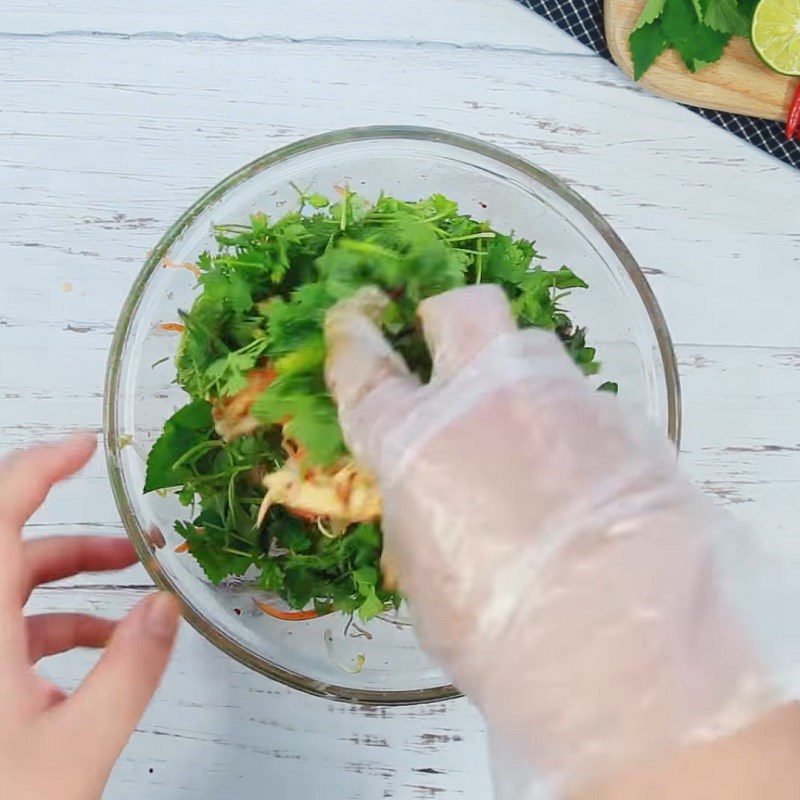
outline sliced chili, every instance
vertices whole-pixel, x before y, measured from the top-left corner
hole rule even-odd
[[[794,93],[787,117],[785,128],[786,140],[793,140],[800,124],[800,82]]]

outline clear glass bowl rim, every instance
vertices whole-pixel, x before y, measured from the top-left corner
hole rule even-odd
[[[676,446],[680,444],[681,422],[681,402],[679,376],[672,342],[663,314],[641,269],[625,245],[597,210],[557,177],[506,150],[463,135],[427,127],[409,126],[372,126],[337,130],[306,138],[263,155],[229,175],[204,194],[171,225],[148,256],[125,301],[114,333],[107,363],[103,404],[105,453],[113,494],[125,529],[147,571],[159,589],[170,591],[181,599],[184,617],[200,634],[223,651],[251,669],[291,687],[324,698],[366,705],[407,705],[459,698],[460,693],[452,684],[417,690],[362,690],[325,684],[277,665],[250,650],[212,625],[202,611],[186,601],[178,585],[160,570],[151,553],[149,537],[140,525],[128,498],[120,465],[120,434],[117,417],[123,351],[133,320],[150,277],[173,244],[203,211],[229,190],[265,169],[293,157],[343,143],[399,139],[441,143],[494,160],[531,178],[556,194],[587,220],[612,250],[633,284],[649,316],[661,355],[667,392],[667,433]]]

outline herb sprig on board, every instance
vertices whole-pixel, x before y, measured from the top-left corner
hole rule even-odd
[[[758,0],[648,0],[629,38],[635,79],[639,80],[662,52],[670,48],[675,49],[688,70],[694,72],[709,64],[719,60],[731,36],[749,37],[753,14]]]
[[[313,605],[320,612],[339,610],[369,619],[400,599],[395,591],[384,586],[380,572],[381,536],[379,519],[356,522],[332,530],[328,519],[312,518],[280,503],[271,504],[259,524],[264,477],[285,466],[292,457],[302,458],[303,470],[329,470],[347,458],[335,408],[324,382],[323,322],[327,308],[365,286],[378,286],[391,299],[381,322],[385,334],[423,381],[430,377],[431,363],[416,314],[417,305],[428,296],[471,283],[488,282],[500,285],[508,295],[519,324],[554,330],[586,376],[599,371],[594,349],[586,344],[586,330],[573,324],[562,306],[567,293],[587,285],[567,267],[545,271],[533,242],[494,231],[488,224],[460,213],[455,202],[439,194],[412,203],[383,195],[373,204],[346,188],[335,203],[321,195],[300,192],[299,209],[274,220],[257,213],[245,224],[216,227],[217,253],[204,253],[197,262],[200,293],[189,311],[180,313],[184,327],[176,359],[176,379],[191,401],[172,415],[148,456],[145,492],[176,487],[181,504],[193,508],[192,521],[175,523],[187,549],[214,584],[253,568],[257,586],[281,597],[293,610]],[[245,428],[222,438],[218,420],[247,398]],[[607,381],[598,388],[616,392],[616,385]]]

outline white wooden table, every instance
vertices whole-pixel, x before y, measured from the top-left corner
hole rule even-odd
[[[511,0],[194,0],[182,3],[159,0],[4,0],[0,6],[0,450],[81,428],[99,428],[106,354],[120,305],[146,253],[173,219],[200,193],[234,168],[275,147],[327,129],[381,123],[423,124],[464,132],[504,146],[565,178],[606,216],[645,267],[675,338],[684,388],[684,466],[719,502],[779,535],[800,534],[800,313],[800,175],[677,106],[645,95],[617,70]],[[482,722],[466,701],[395,710],[365,709],[317,700],[281,687],[240,667],[185,627],[165,682],[116,769],[106,794],[112,800],[215,800],[234,795],[269,798],[485,798],[490,791]],[[30,535],[88,531],[123,535],[100,457],[82,475],[58,488],[30,526]],[[150,586],[139,567],[113,577],[88,576],[36,592],[37,610],[75,608],[119,616]],[[45,670],[68,687],[76,685],[93,655],[78,651],[46,662]]]

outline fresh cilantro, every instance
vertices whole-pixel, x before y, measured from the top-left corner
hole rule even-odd
[[[254,560],[251,555],[233,552],[214,537],[209,536],[206,528],[201,529],[192,524],[178,522],[175,529],[185,538],[189,546],[189,550],[210,581],[217,584],[232,575],[241,576],[250,567]]]
[[[358,607],[357,611],[362,620],[368,620],[376,616],[386,609],[386,601],[381,599],[376,588],[372,587]]]
[[[569,292],[587,285],[567,267],[546,271],[532,241],[499,232],[459,211],[456,202],[437,194],[412,203],[383,195],[373,204],[345,188],[333,204],[326,197],[297,188],[300,209],[275,220],[256,213],[247,224],[216,226],[217,251],[198,258],[200,292],[192,307],[181,314],[185,327],[176,360],[177,380],[192,400],[167,421],[148,458],[145,491],[177,486],[179,502],[193,509],[192,521],[175,523],[190,552],[211,582],[218,583],[230,576],[253,575],[256,587],[279,595],[291,608],[333,608],[368,620],[400,600],[382,585],[380,563],[382,540],[379,524],[353,524],[336,536],[277,504],[272,506],[259,526],[257,520],[264,493],[262,476],[286,463],[285,438],[299,446],[304,468],[321,469],[347,455],[335,406],[324,381],[324,315],[334,303],[367,285],[381,287],[391,299],[381,321],[385,335],[422,381],[430,378],[431,360],[417,316],[417,305],[426,298],[466,284],[493,283],[504,288],[520,325],[554,330],[577,365],[589,376],[599,371],[594,348],[587,344],[585,328],[573,324],[563,305]],[[252,396],[246,411],[259,427],[231,441],[224,441],[214,428],[214,413],[250,385],[249,377],[267,371],[271,379]],[[665,8],[650,0],[654,16]],[[612,392],[617,386],[606,382],[599,388]]]
[[[258,587],[267,592],[278,593],[282,590],[284,583],[284,571],[281,565],[276,558],[265,557],[259,564],[261,571],[256,582]]]
[[[251,412],[257,419],[266,424],[279,424],[283,420],[288,420],[283,424],[284,434],[300,443],[307,452],[310,463],[326,466],[330,464],[344,452],[344,445],[339,426],[336,408],[325,387],[321,364],[316,372],[302,372],[279,375],[254,403]]]
[[[306,553],[312,548],[312,540],[309,534],[308,526],[300,519],[284,511],[279,507],[274,507],[270,511],[270,515],[267,526],[273,544],[285,549],[294,555]]]
[[[592,375],[597,373],[600,367],[595,358],[596,353],[595,348],[586,346],[586,329],[579,327],[572,330],[565,340],[565,344],[567,351],[571,356],[577,365],[581,368],[585,375]]]

